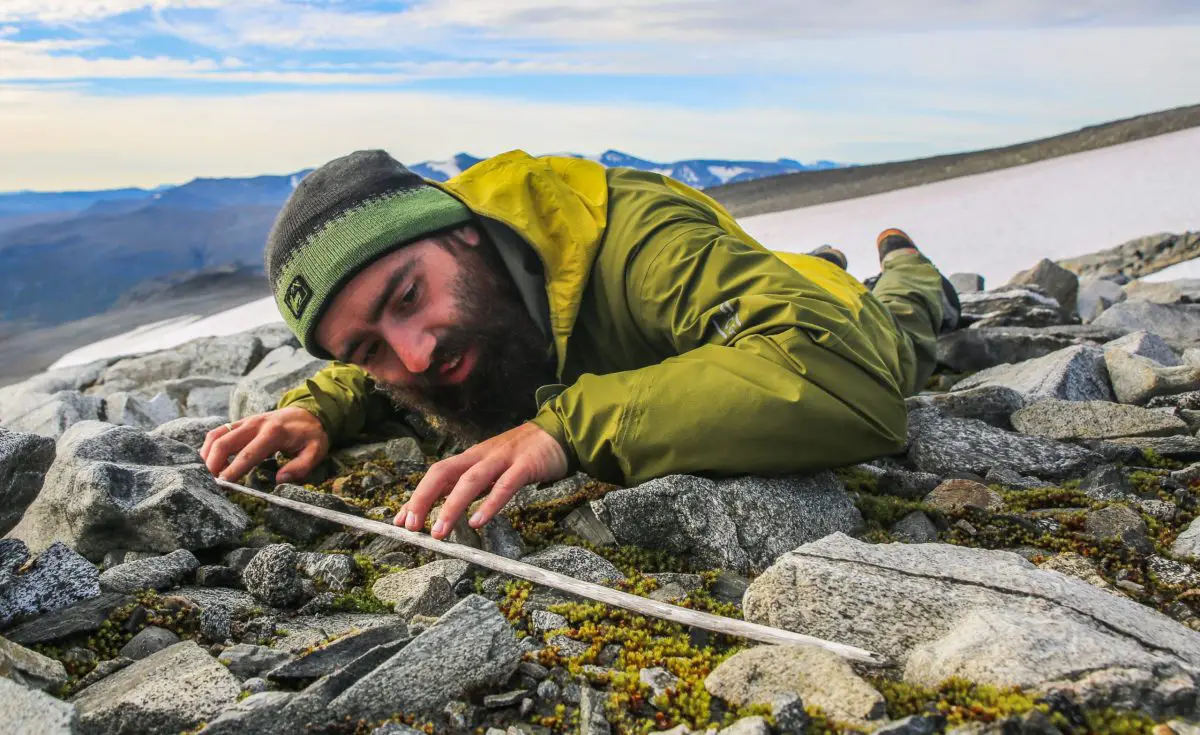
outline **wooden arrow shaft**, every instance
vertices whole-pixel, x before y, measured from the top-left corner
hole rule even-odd
[[[541,585],[644,615],[714,632],[772,644],[808,645],[823,648],[851,661],[883,667],[892,665],[884,656],[852,646],[824,640],[803,634],[685,608],[641,597],[463,545],[436,540],[430,535],[276,496],[217,478],[220,486],[303,514],[372,533],[397,539],[408,544]]]

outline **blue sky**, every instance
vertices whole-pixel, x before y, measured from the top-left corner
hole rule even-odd
[[[621,150],[658,160],[705,157],[875,162],[1010,143],[1102,121],[1200,101],[1200,4],[1192,0],[1003,0],[999,1],[927,0],[419,0],[400,2],[334,0],[3,0],[0,4],[0,190],[94,188],[181,182],[196,176],[277,174],[315,165],[356,148],[384,147],[403,160],[444,159],[461,150],[484,156],[519,147],[533,152]]]

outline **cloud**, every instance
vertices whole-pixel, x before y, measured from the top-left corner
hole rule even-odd
[[[0,6],[0,22],[30,21],[49,24],[93,21],[145,9],[191,9],[214,8],[237,2],[251,2],[255,0],[5,0]]]

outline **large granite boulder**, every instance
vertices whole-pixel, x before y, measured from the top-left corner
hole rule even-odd
[[[14,539],[2,539],[0,543],[0,627],[8,625],[15,620],[66,608],[79,601],[100,595],[99,571],[93,564],[60,542],[53,543],[33,560],[25,543]]]
[[[109,423],[144,429],[152,429],[181,417],[181,412],[178,405],[165,393],[160,392],[150,399],[129,392],[115,392],[105,399],[106,414],[104,419]]]
[[[1112,306],[1093,321],[1093,325],[1120,329],[1130,332],[1142,330],[1152,332],[1172,343],[1190,343],[1200,341],[1200,304],[1162,305],[1144,301],[1127,301]]]
[[[1155,397],[1190,392],[1200,389],[1200,367],[1185,365],[1166,367],[1151,359],[1119,349],[1108,348],[1104,352],[1106,365],[1116,399],[1121,403],[1142,405]]]
[[[1086,705],[1137,707],[1156,716],[1196,716],[1200,667],[1200,634],[1149,608],[1066,575],[1037,568],[1016,554],[940,544],[868,544],[837,534],[806,545],[785,556],[750,585],[744,599],[745,619],[874,650],[895,660],[907,681],[931,687],[952,676],[1002,687],[1017,686],[1045,692],[1062,691]]]
[[[103,373],[102,382],[106,394],[117,391],[135,391],[166,381],[199,376],[243,376],[261,360],[265,352],[260,339],[249,332],[198,339],[171,349],[121,360],[110,367]]]
[[[326,365],[327,361],[316,358],[304,351],[285,346],[277,349],[266,355],[258,366],[238,382],[230,398],[230,420],[236,421],[249,416],[273,410],[284,393],[301,384]]]
[[[1048,259],[1043,259],[1032,268],[1019,273],[1010,280],[1011,286],[1037,286],[1041,292],[1057,301],[1060,306],[1062,321],[1069,321],[1077,315],[1077,299],[1079,288],[1078,276]]]
[[[55,457],[55,443],[52,439],[34,434],[15,433],[0,428],[0,534],[6,533],[19,521],[25,510],[41,490],[45,475]]]
[[[145,589],[164,590],[177,586],[199,566],[199,562],[193,554],[185,549],[179,549],[169,554],[134,560],[117,565],[101,573],[99,580],[103,590],[113,592],[134,593]]]
[[[972,472],[982,477],[992,470],[1007,470],[1046,479],[1068,479],[1082,476],[1103,461],[1102,455],[1066,443],[1004,431],[981,421],[946,417],[931,408],[910,412],[908,431],[909,444],[908,458],[922,471],[944,476],[963,471]]]
[[[1101,401],[1062,401],[1050,399],[1034,403],[1012,414],[1011,420],[1015,429],[1024,434],[1060,440],[1081,439],[1104,439],[1137,436],[1169,436],[1189,433],[1188,425],[1182,419],[1163,411]]]
[[[955,372],[973,372],[1005,364],[1018,363],[1045,356],[1072,346],[1087,344],[1098,344],[1118,338],[1125,334],[1126,330],[1098,327],[1091,325],[1063,325],[1043,328],[1011,327],[999,327],[960,329],[941,335],[938,339],[938,362]]]
[[[1196,258],[1200,253],[1200,232],[1160,233],[1134,239],[1106,250],[1059,261],[1059,264],[1082,277],[1119,277],[1124,280],[1143,277],[1162,270],[1172,265]]]
[[[12,431],[30,433],[57,439],[70,427],[80,422],[100,419],[104,409],[103,400],[97,397],[85,395],[77,391],[67,390],[52,394],[32,393],[20,394],[5,406],[4,426]]]
[[[1080,279],[1077,309],[1082,321],[1086,324],[1092,322],[1111,306],[1126,299],[1126,295],[1121,285],[1110,279],[1093,277]]]
[[[199,418],[182,417],[161,425],[148,433],[153,436],[160,436],[177,441],[197,450],[202,447],[206,437],[209,432],[227,423],[226,418],[222,415]]]
[[[1027,401],[1048,398],[1079,401],[1090,400],[1112,400],[1113,396],[1109,383],[1103,350],[1093,345],[1076,345],[1042,357],[1014,364],[997,366],[980,372],[961,381],[953,387],[955,391],[988,386],[1007,387],[1019,393]]]
[[[1001,386],[986,385],[981,387],[943,393],[913,396],[905,400],[908,410],[912,411],[924,408],[935,408],[944,415],[959,418],[976,419],[1000,428],[1009,428],[1011,424],[1010,418],[1013,413],[1024,407],[1026,401],[1021,394],[1014,390]]]
[[[1119,349],[1128,354],[1147,358],[1163,366],[1177,366],[1185,364],[1169,344],[1155,333],[1146,331],[1137,331],[1103,344],[1104,350]]]
[[[181,548],[204,549],[230,543],[239,538],[249,521],[243,511],[220,494],[213,480],[194,449],[162,437],[150,436],[135,429],[96,422],[87,422],[74,426],[59,441],[56,458],[46,476],[44,488],[9,535],[24,541],[36,552],[46,548],[55,540],[63,540],[85,557],[98,561],[111,549],[168,552]]]
[[[0,721],[3,725],[6,735],[79,735],[78,719],[75,707],[43,692],[27,688],[0,675]]]
[[[613,491],[590,504],[598,519],[610,528],[614,537],[622,543],[666,551],[689,558],[698,568],[721,568],[745,573],[768,566],[775,558],[798,545],[837,531],[852,533],[861,528],[863,518],[837,479],[829,471],[811,475],[770,478],[747,476],[717,481],[685,475],[663,477],[632,488]]]
[[[960,294],[963,323],[985,327],[1017,326],[1038,327],[1063,324],[1061,305],[1056,300],[1030,288],[1007,287],[987,292]]]

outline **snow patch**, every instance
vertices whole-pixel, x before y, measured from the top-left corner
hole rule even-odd
[[[452,178],[462,173],[462,171],[455,160],[452,159],[447,161],[430,161],[424,162],[424,165],[433,170],[445,175],[448,178]]]
[[[722,184],[726,183],[731,179],[741,174],[750,172],[752,170],[746,167],[736,166],[710,165],[708,168],[709,172],[720,180]]]

